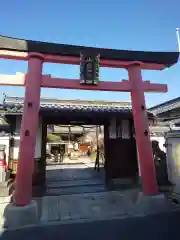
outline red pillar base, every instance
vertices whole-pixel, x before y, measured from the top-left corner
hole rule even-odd
[[[38,224],[39,219],[38,218],[38,211],[37,204],[35,201],[31,201],[28,205],[22,206],[18,206],[18,207],[11,204],[7,205],[6,209],[5,210],[5,220],[4,227],[9,230],[14,229],[12,230],[27,226],[32,225]]]
[[[155,167],[152,152],[152,145],[150,140],[148,118],[146,109],[142,78],[141,74],[141,70],[139,66],[137,65],[133,65],[128,68],[129,78],[130,83],[131,81],[132,89],[131,96],[132,102],[132,106],[134,121],[136,136],[136,141],[138,148],[139,156],[139,160],[141,173],[143,189],[145,195],[156,195],[158,192],[156,177]]]

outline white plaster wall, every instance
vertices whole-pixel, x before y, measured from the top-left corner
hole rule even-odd
[[[36,141],[35,154],[35,158],[40,158],[41,156],[41,148],[42,134],[41,119],[40,120],[38,125],[38,129],[36,137]],[[15,133],[20,135],[21,118],[21,116],[17,116],[16,123]]]
[[[180,133],[178,132],[171,132],[166,135],[167,146],[167,159],[168,173],[168,177],[169,181],[175,185],[173,189],[173,192],[177,193],[175,194],[180,194]]]
[[[5,151],[6,157],[6,161],[8,165],[9,153],[9,136],[3,136],[1,137],[0,138],[0,145],[5,145],[6,147]]]

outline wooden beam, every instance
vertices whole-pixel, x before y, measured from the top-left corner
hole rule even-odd
[[[108,82],[100,81],[98,85],[90,85],[80,84],[80,80],[74,79],[69,79],[53,78],[49,75],[50,76],[44,76],[42,81],[42,85],[41,86],[46,88],[47,87],[51,88],[68,89],[86,90],[105,91],[111,91],[130,92],[131,90],[131,86],[129,82],[128,81],[114,82]]]
[[[100,81],[98,85],[90,85],[80,84],[80,80],[74,79],[68,79],[54,78],[50,76],[52,75],[43,75],[41,87],[48,88],[72,89],[83,90],[90,90],[103,91],[124,92],[131,92],[132,88],[131,83],[127,80],[123,80],[119,82],[110,82]],[[26,81],[26,75],[21,73],[16,73],[16,75],[7,75],[1,74],[0,77],[0,85],[20,86],[24,86]],[[149,81],[144,81],[144,83],[143,88],[145,92],[167,92],[168,89],[166,84],[160,84],[152,83]]]
[[[101,67],[120,68],[126,68],[131,65],[136,63],[140,65],[141,69],[152,70],[163,70],[165,67],[165,65],[163,64],[147,63],[134,61],[129,61],[109,60],[102,60],[104,59],[100,60],[100,65]],[[44,56],[44,62],[49,62],[63,64],[80,65],[80,57],[76,57],[62,56],[46,54],[40,54]],[[14,51],[4,50],[0,50],[0,58],[18,60],[22,60],[27,61],[29,58],[29,54],[31,53]]]
[[[159,93],[157,92],[161,93],[165,93],[168,92],[168,88],[167,84],[164,84],[152,83],[149,81],[144,81],[144,86],[143,84],[144,92],[150,92]]]

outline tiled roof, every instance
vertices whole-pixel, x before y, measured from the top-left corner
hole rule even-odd
[[[179,118],[171,119],[173,120],[168,120],[163,122],[165,126],[166,125],[177,125],[178,124],[179,126],[180,122],[180,116]]]
[[[58,100],[46,99],[42,99],[41,102],[41,106],[40,110],[41,112],[45,111],[56,112],[64,111],[77,112],[112,112],[116,113],[121,112],[131,112],[131,104],[127,102],[114,102],[92,101],[84,101],[76,100],[78,101],[72,100]],[[12,113],[10,114],[17,113],[22,113],[23,109],[23,98],[5,98],[4,101],[3,105],[6,110],[6,113]]]
[[[173,99],[169,101],[163,103],[155,106],[148,109],[149,111],[156,115],[172,110],[178,108],[180,108],[180,97]]]

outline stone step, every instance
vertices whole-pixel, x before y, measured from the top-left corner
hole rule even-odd
[[[94,186],[84,186],[76,187],[78,186],[74,187],[60,188],[51,188],[47,189],[45,195],[50,196],[55,196],[64,195],[75,194],[88,193],[99,192],[103,192],[107,190],[105,189],[104,185],[96,185]]]
[[[69,165],[76,165],[74,166],[79,165],[81,165],[85,163],[81,161],[77,162],[76,160],[76,162],[72,160],[72,162],[65,162],[65,161],[61,163],[53,162],[49,162],[47,163],[47,167],[53,166],[57,166],[60,165],[58,166]]]
[[[76,181],[87,180],[91,180],[92,178],[92,176],[86,177],[88,176],[78,176],[80,177],[76,176],[71,176],[55,175],[47,175],[46,177],[46,181],[47,183],[51,182],[60,181],[65,181],[63,182],[68,181]],[[94,177],[93,179],[98,179],[98,177]]]
[[[68,181],[59,181],[47,182],[46,186],[48,187],[46,188],[60,188],[58,187],[62,188],[67,187],[87,186],[100,185],[104,185],[104,183],[100,180],[96,179],[98,180],[93,179],[95,180],[84,180]]]

